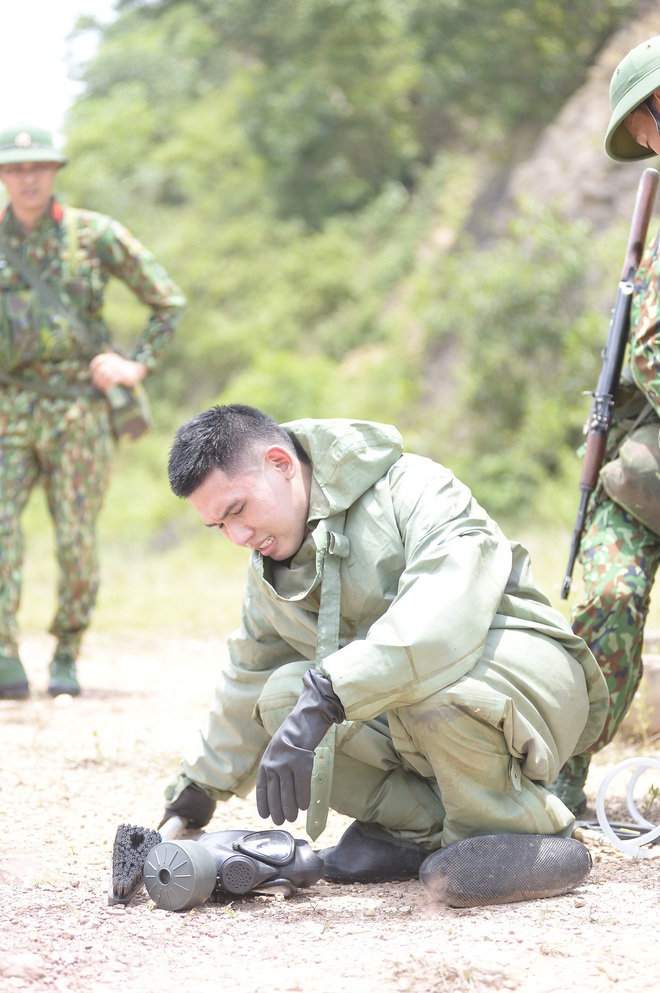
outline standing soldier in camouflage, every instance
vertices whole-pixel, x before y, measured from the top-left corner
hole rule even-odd
[[[36,481],[42,480],[54,525],[59,576],[57,610],[50,630],[56,640],[48,687],[51,696],[81,692],[75,665],[84,632],[88,626],[99,586],[95,527],[109,479],[113,443],[106,392],[112,386],[134,387],[154,368],[180,320],[185,300],[181,292],[147,250],[120,224],[107,216],[62,205],[51,193],[56,174],[68,159],[53,146],[52,135],[40,128],[21,125],[0,132],[0,177],[10,203],[0,218],[0,698],[21,699],[29,694],[28,680],[19,656],[17,616],[21,589],[22,555],[21,515]],[[111,275],[121,279],[151,311],[129,359],[113,350],[109,331],[102,318],[104,291]],[[72,321],[47,296],[53,289],[64,302]],[[36,287],[26,277],[25,272],[37,274]]]
[[[619,387],[605,464],[600,475],[580,549],[580,559],[584,569],[585,597],[573,612],[573,629],[589,644],[607,680],[610,696],[609,714],[603,732],[588,751],[569,760],[550,789],[577,815],[586,809],[585,784],[592,755],[611,741],[631,704],[643,673],[642,648],[652,586],[660,558],[660,451],[658,445],[660,406],[660,315],[658,296],[660,281],[660,233],[648,245],[637,274],[632,302],[629,359]],[[630,51],[615,70],[610,87],[611,117],[605,141],[606,152],[617,161],[638,161],[660,153],[660,36],[653,37]]]

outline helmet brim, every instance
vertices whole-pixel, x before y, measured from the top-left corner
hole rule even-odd
[[[615,161],[631,161],[653,157],[656,153],[651,149],[638,143],[629,132],[623,123],[630,113],[642,105],[660,86],[660,35],[648,40],[637,46],[624,57],[615,70],[610,83],[610,96],[611,116],[606,133],[604,145],[606,153]]]
[[[630,113],[642,104],[658,87],[660,79],[656,79],[654,86],[648,79],[640,82],[628,92],[624,96],[614,108],[608,126],[605,139],[605,151],[613,159],[617,161],[639,160],[652,157],[657,154],[651,149],[638,143],[623,123]]]
[[[68,163],[68,158],[51,147],[44,147],[34,146],[24,149],[12,146],[11,148],[0,149],[0,165],[11,164],[26,162],[53,162],[57,164],[61,167]]]

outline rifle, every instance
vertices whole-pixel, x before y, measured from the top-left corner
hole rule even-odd
[[[654,168],[646,168],[642,174],[638,186],[622,273],[611,318],[606,345],[602,352],[603,364],[596,389],[593,393],[593,402],[586,429],[587,441],[579,487],[581,492],[580,501],[572,536],[568,563],[561,591],[561,599],[567,599],[571,586],[571,578],[583,531],[589,499],[596,485],[603,460],[615,401],[630,329],[630,311],[635,275],[641,260],[660,175]]]

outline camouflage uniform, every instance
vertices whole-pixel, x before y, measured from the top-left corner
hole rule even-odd
[[[600,483],[595,492],[580,549],[580,560],[584,570],[585,597],[573,610],[573,630],[587,642],[605,675],[610,695],[609,714],[603,731],[586,752],[573,758],[566,764],[553,788],[575,812],[581,813],[587,803],[583,788],[592,755],[611,741],[630,706],[643,673],[642,653],[644,630],[654,578],[660,561],[660,536],[611,498]],[[630,359],[619,388],[613,423],[608,444],[607,465],[620,454],[622,444],[633,428],[649,424],[654,436],[660,426],[660,343],[658,301],[660,275],[659,234],[649,245],[636,276],[631,315]],[[660,500],[660,488],[655,479],[651,498],[657,505]]]
[[[42,479],[55,529],[59,571],[58,604],[51,631],[57,640],[56,655],[75,660],[96,599],[98,580],[95,527],[109,478],[112,447],[107,401],[90,383],[89,359],[110,347],[110,334],[101,317],[105,289],[111,275],[121,279],[152,312],[129,357],[153,369],[179,322],[184,304],[182,293],[152,256],[120,223],[98,213],[64,207],[53,197],[50,210],[29,234],[15,221],[10,206],[0,220],[0,231],[6,243],[64,295],[68,308],[83,318],[91,339],[85,342],[62,314],[46,307],[6,259],[0,259],[0,660],[18,660],[17,613],[21,591],[22,551],[20,517],[35,482]]]

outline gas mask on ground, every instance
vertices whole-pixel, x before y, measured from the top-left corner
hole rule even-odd
[[[299,889],[311,886],[323,876],[324,863],[306,841],[296,840],[285,830],[267,830],[254,832],[228,830],[204,834],[196,841],[163,841],[149,852],[144,865],[144,882],[148,893],[158,908],[176,911],[186,910],[210,900],[221,901],[227,897],[250,894],[278,894],[289,898]]]

